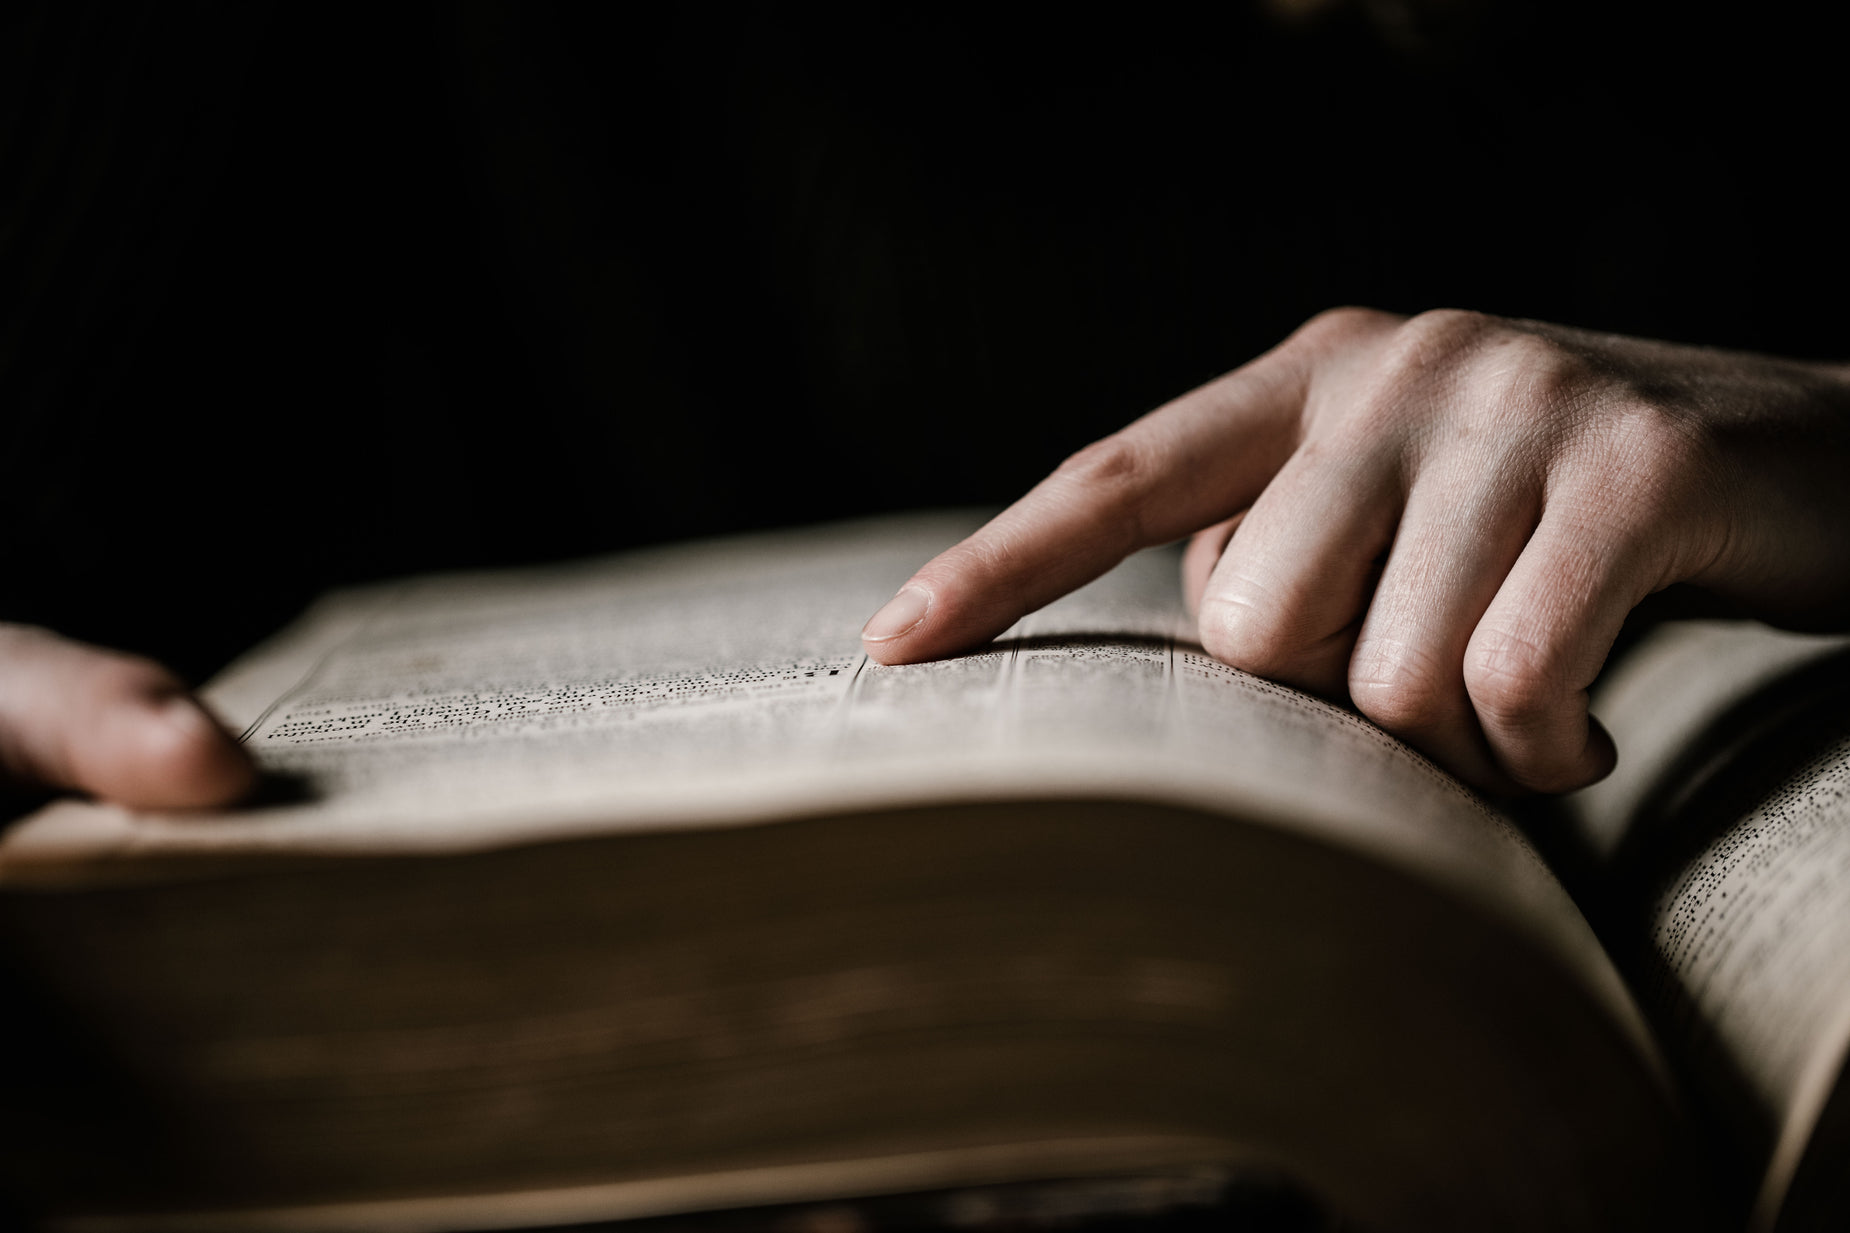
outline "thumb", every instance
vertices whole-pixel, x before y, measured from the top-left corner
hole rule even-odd
[[[0,623],[0,773],[19,782],[88,793],[127,806],[151,809],[205,807],[230,803],[251,788],[256,773],[244,751],[169,672],[150,661],[78,643],[37,628]]]

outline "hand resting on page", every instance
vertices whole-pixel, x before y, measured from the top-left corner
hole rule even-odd
[[[1270,352],[1082,450],[973,536],[927,563],[865,627],[866,651],[883,664],[930,660],[993,638],[1027,613],[1099,575],[1132,551],[1192,535],[1182,573],[1203,646],[1223,662],[1351,705],[1474,785],[1494,791],[1574,789],[1605,776],[1616,758],[1610,738],[1588,713],[1588,691],[1630,610],[1651,593],[1685,582],[1774,624],[1850,628],[1850,368],[1675,345],[1452,310],[1401,317],[1352,307],[1319,315]]]
[[[1778,624],[1850,628],[1850,368],[1686,347],[1459,312],[1400,317],[1348,308],[1318,316],[1273,351],[1083,450],[987,527],[924,566],[864,631],[869,654],[887,664],[928,659],[978,644],[1137,549],[1193,534],[1183,579],[1206,649],[1230,664],[1345,701],[1479,787],[1563,791],[1603,776],[1615,756],[1609,739],[1587,713],[1587,691],[1627,613],[1649,593],[1685,581]],[[150,808],[207,807],[239,799],[255,781],[248,757],[171,675],[152,663],[24,627],[0,624],[0,777]]]
[[[0,774],[13,783],[80,791],[136,808],[208,807],[230,802],[250,790],[256,775],[245,753],[167,671],[146,660],[74,642],[38,628],[0,623]]]

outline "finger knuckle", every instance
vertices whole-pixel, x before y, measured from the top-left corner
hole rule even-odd
[[[1582,458],[1598,481],[1593,489],[1617,537],[1661,540],[1664,528],[1676,528],[1675,542],[1688,546],[1714,543],[1722,535],[1733,500],[1730,484],[1729,450],[1710,424],[1659,398],[1627,397],[1582,438]]]
[[[1608,426],[1609,438],[1620,461],[1635,464],[1642,473],[1680,477],[1707,474],[1722,454],[1713,424],[1668,398],[1635,392],[1625,399]]]
[[[1421,400],[1407,397],[1404,386],[1390,377],[1374,381],[1353,402],[1342,417],[1325,428],[1304,447],[1306,451],[1337,459],[1362,459],[1418,435],[1430,407]]]
[[[1486,405],[1518,420],[1548,420],[1582,403],[1590,390],[1592,375],[1586,362],[1545,338],[1526,332],[1511,332],[1498,339],[1488,357],[1483,379],[1488,386]]]
[[[1306,321],[1287,339],[1287,345],[1307,346],[1318,349],[1344,345],[1400,322],[1401,318],[1392,314],[1359,306],[1342,306],[1321,311]]]
[[[1562,696],[1561,680],[1562,672],[1558,658],[1537,642],[1505,629],[1480,629],[1467,650],[1464,668],[1465,688],[1478,715],[1506,732],[1519,734],[1532,729],[1550,716]]]
[[[962,542],[940,554],[915,573],[908,586],[925,591],[935,604],[959,602],[972,592],[979,592],[1003,585],[1018,571],[1022,556],[1011,540],[1004,536],[981,535]]]
[[[1118,433],[1095,442],[1066,459],[1055,474],[1061,481],[1083,492],[1087,505],[1108,528],[1115,528],[1132,548],[1142,541],[1142,526],[1147,503],[1159,482],[1158,467],[1150,452],[1126,433]]]
[[[1405,320],[1393,332],[1358,385],[1334,435],[1356,447],[1411,433],[1418,436],[1439,413],[1455,372],[1464,365],[1467,352],[1478,345],[1492,327],[1494,319],[1458,310],[1436,310]]]
[[[1478,312],[1454,309],[1433,309],[1408,318],[1397,330],[1388,353],[1390,365],[1425,370],[1436,367],[1482,344],[1500,325],[1498,319]]]
[[[1443,723],[1453,708],[1451,695],[1455,690],[1432,657],[1406,645],[1387,646],[1372,644],[1360,647],[1352,660],[1349,681],[1351,699],[1359,711],[1384,729],[1398,733],[1427,731]]]
[[[1294,665],[1294,643],[1289,629],[1279,617],[1283,605],[1260,598],[1251,584],[1233,588],[1223,585],[1203,596],[1199,613],[1199,636],[1205,651],[1224,664],[1268,679],[1287,675]]]
[[[1144,453],[1126,433],[1115,433],[1092,442],[1062,461],[1059,473],[1079,482],[1105,485],[1141,478],[1145,465]]]

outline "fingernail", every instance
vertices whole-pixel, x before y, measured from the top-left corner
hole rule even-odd
[[[925,591],[909,587],[902,590],[873,616],[863,628],[862,639],[868,642],[884,642],[903,636],[921,623],[929,610],[931,596]]]

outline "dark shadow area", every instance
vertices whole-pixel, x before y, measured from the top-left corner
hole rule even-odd
[[[1850,1208],[1850,1171],[1843,1166],[1850,1153],[1850,1075],[1841,1070],[1796,1170],[1782,1208],[1779,1226],[1782,1233],[1825,1233],[1842,1227],[1842,1213]]]
[[[159,1104],[96,1036],[81,1015],[52,995],[41,975],[17,960],[11,903],[0,903],[0,1072],[0,1230],[31,1229],[32,1198],[50,1193],[89,1192],[105,1201],[110,1194],[144,1188],[172,1167],[167,1123],[159,1111]]]
[[[1097,20],[718,5],[695,10],[479,1],[458,6],[21,5],[0,29],[9,182],[34,187],[0,204],[0,397],[7,433],[0,455],[0,614],[155,655],[199,680],[331,585],[429,569],[527,563],[686,537],[910,508],[1008,502],[1084,443],[1268,348],[1316,311],[1350,302],[1407,312],[1452,305],[1684,341],[1829,357],[1849,338],[1850,238],[1814,168],[1843,132],[1825,12],[1649,4],[1261,2]]]
[[[1638,914],[1650,911],[1654,892],[1671,872],[1683,868],[1722,831],[1767,797],[1780,784],[1850,729],[1850,650],[1804,663],[1724,711],[1682,748],[1638,806],[1635,824],[1627,829],[1609,867],[1606,902],[1591,901],[1588,913],[1623,936],[1643,926],[1642,920],[1616,916],[1621,904]]]
[[[1211,1173],[1198,1175],[1079,1179],[885,1196],[851,1202],[793,1205],[561,1227],[561,1233],[754,1233],[922,1233],[950,1229],[979,1233],[1340,1233],[1352,1227],[1325,1213],[1309,1196],[1286,1180],[1272,1175]]]
[[[260,774],[255,788],[240,804],[246,807],[261,808],[311,804],[320,798],[320,792],[310,780],[303,776],[273,771],[265,771]]]

